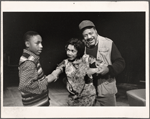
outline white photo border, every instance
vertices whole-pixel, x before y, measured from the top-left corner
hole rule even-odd
[[[5,1],[1,1],[1,39],[3,39],[3,12],[57,12],[70,12],[68,11],[75,12],[81,12],[79,11],[86,12],[119,12],[145,12],[146,14],[146,40],[145,44],[146,48],[146,106],[144,107],[37,107],[39,108],[33,107],[3,107],[3,93],[1,93],[1,117],[4,118],[107,118],[105,117],[110,118],[114,117],[117,118],[123,117],[136,118],[148,118],[149,116],[149,6],[148,2],[144,1],[122,1],[118,2],[108,1],[110,2],[98,1],[62,1],[64,2],[56,1]],[[1,40],[1,79],[3,79],[3,44],[3,40]],[[1,92],[3,92],[3,80],[1,82]]]

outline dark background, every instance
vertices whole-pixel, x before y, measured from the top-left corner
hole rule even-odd
[[[85,12],[28,12],[3,12],[3,46],[4,76],[3,81],[4,79],[4,87],[15,85],[18,85],[19,80],[18,75],[18,65],[19,59],[22,53],[24,46],[23,36],[26,31],[32,30],[36,31],[42,36],[43,42],[43,50],[40,61],[44,71],[46,75],[47,75],[53,71],[59,62],[60,63],[66,56],[64,47],[67,41],[72,37],[81,37],[81,35],[78,28],[78,24],[83,20],[88,19],[94,22],[95,25],[99,34],[108,38],[112,39],[118,48],[126,62],[126,66],[123,72],[116,77],[118,83],[136,83],[136,84],[140,82],[140,80],[145,80],[145,12]]]

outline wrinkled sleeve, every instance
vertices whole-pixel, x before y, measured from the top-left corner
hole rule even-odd
[[[59,74],[62,73],[65,66],[65,60],[63,60],[60,64],[59,63],[57,67],[52,73],[56,80],[57,79],[58,79]]]
[[[90,65],[90,68],[99,68],[99,66],[103,64],[103,61],[97,59],[92,56],[89,56],[88,60]]]
[[[20,81],[19,86],[19,90],[27,93],[31,93],[40,94],[43,90],[44,89],[47,87],[48,83],[46,78],[42,80],[38,80],[38,73],[36,67],[36,66],[33,62],[29,61],[26,61],[25,63],[20,66],[19,73]]]
[[[97,63],[96,62],[96,58],[94,58],[94,57],[89,55],[88,60],[89,64]]]
[[[88,64],[93,64],[96,60],[94,57],[87,54],[84,54],[82,59],[84,59],[82,60]]]
[[[65,67],[65,60],[64,60],[59,64],[58,65],[56,69],[60,69],[62,73],[63,71],[63,70]]]
[[[113,77],[117,75],[121,72],[122,72],[125,67],[125,62],[118,49],[114,43],[112,45],[111,60],[112,58],[112,65],[110,65],[108,66],[109,70],[109,74]]]
[[[85,71],[88,77],[91,78],[92,78],[92,75],[96,73],[98,70],[97,65],[96,67],[96,63],[97,61],[95,60],[97,59],[91,56],[86,54],[86,55],[83,56],[83,61],[86,62],[87,66],[86,64],[86,68],[85,66],[84,69],[80,69],[84,71]]]

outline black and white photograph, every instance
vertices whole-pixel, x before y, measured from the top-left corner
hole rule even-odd
[[[1,1],[1,117],[4,118],[65,118],[69,117],[70,118],[90,117],[97,118],[105,117],[109,118],[116,117],[145,118],[149,117],[149,12],[148,2],[144,1],[130,2],[105,2],[95,1],[97,2],[85,1],[80,2],[78,1],[49,2],[35,1]]]

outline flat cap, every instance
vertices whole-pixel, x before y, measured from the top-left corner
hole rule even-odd
[[[89,20],[83,20],[79,25],[79,29],[81,30],[86,27],[91,27],[89,26],[94,27],[95,27],[94,23]]]

